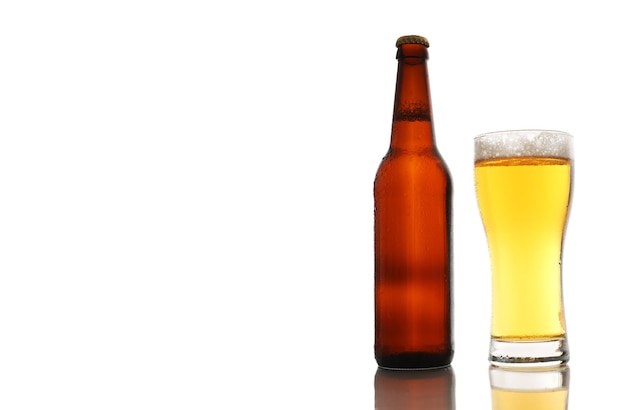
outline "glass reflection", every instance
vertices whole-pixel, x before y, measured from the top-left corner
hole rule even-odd
[[[449,366],[445,368],[428,370],[390,370],[378,368],[375,375],[375,409],[382,410],[424,409],[435,410],[455,410],[455,378],[453,368]]]
[[[556,410],[567,409],[568,405],[569,371],[569,366],[565,366],[550,368],[524,369],[505,369],[492,366],[489,370],[491,388],[492,410],[516,410],[521,409],[544,410]]]

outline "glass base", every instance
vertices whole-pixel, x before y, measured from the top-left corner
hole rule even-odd
[[[517,367],[521,368],[558,366],[567,363],[569,359],[569,350],[566,337],[556,339],[540,341],[503,341],[495,339],[491,339],[489,359],[490,363],[495,366],[506,367]]]

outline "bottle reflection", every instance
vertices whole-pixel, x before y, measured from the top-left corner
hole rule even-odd
[[[382,410],[424,409],[435,410],[455,410],[455,380],[453,368],[449,366],[445,368],[426,370],[390,370],[378,368],[375,375],[375,409]]]
[[[568,409],[569,366],[541,369],[505,369],[492,366],[489,371],[491,388],[492,404],[492,410],[514,410],[521,409],[544,410],[555,410]]]

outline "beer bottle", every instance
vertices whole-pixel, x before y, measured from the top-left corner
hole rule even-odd
[[[425,37],[411,35],[400,37],[396,42],[398,66],[390,146],[378,169],[374,183],[375,255],[375,355],[378,365],[385,368],[426,368],[441,367],[450,364],[453,356],[452,326],[451,259],[451,209],[452,183],[448,169],[437,149],[434,137],[427,65],[429,43]]]

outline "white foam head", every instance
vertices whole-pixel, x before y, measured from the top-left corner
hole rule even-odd
[[[565,132],[548,130],[514,130],[512,131],[501,131],[482,134],[474,138],[474,143],[475,161],[497,158],[522,157],[552,157],[573,159],[573,137],[569,134]]]

